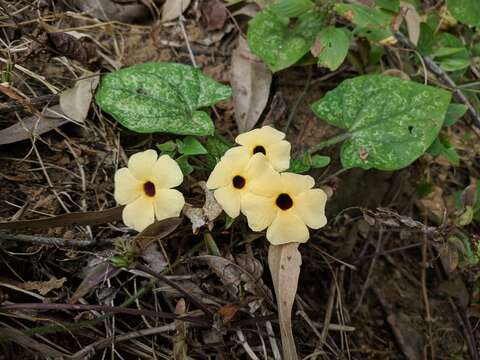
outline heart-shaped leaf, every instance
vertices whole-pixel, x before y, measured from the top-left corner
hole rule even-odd
[[[231,89],[214,81],[193,67],[175,63],[150,62],[133,66],[114,72],[103,77],[99,88],[96,94],[96,101],[102,110],[110,114],[125,127],[136,132],[143,133],[165,132],[183,135],[211,135],[214,131],[214,125],[208,114],[200,109],[210,106],[231,96]]]
[[[339,68],[347,55],[351,38],[351,33],[347,30],[343,28],[337,28],[331,25],[330,27],[324,28],[318,35],[312,51],[312,53],[315,48],[318,53],[318,62],[319,66],[326,67],[333,71]]]
[[[477,0],[448,0],[447,3],[448,9],[457,20],[465,24],[472,26],[480,27],[480,2]]]
[[[366,75],[344,81],[335,89],[327,93],[324,98],[314,103],[312,107],[315,114],[329,123],[348,131],[348,139],[343,143],[341,151],[341,160],[344,168],[359,167],[366,169],[375,168],[382,170],[394,170],[402,168],[410,164],[425,152],[436,138],[442,126],[451,97],[450,93],[444,90],[393,77],[381,75]]]
[[[313,10],[307,12],[299,16],[293,25],[293,19],[280,14],[268,8],[258,14],[249,22],[248,37],[248,44],[252,52],[261,58],[269,67],[274,72],[284,69],[294,64],[304,56],[310,49],[315,39],[316,34],[321,30],[323,23],[324,16],[317,11]]]

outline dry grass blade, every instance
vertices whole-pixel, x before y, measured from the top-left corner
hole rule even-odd
[[[300,253],[298,249],[299,243],[291,243],[282,245],[269,245],[268,261],[277,300],[279,321],[282,341],[283,355],[284,359],[294,360],[298,359],[295,342],[293,335],[291,317],[294,300],[297,291],[300,268],[302,262]]]

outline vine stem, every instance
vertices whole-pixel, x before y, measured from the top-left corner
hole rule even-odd
[[[307,151],[308,153],[312,154],[324,148],[334,145],[347,139],[351,137],[351,134],[347,132],[343,133],[341,133],[330,138],[317,144],[310,147]]]

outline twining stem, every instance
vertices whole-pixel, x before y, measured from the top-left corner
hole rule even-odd
[[[308,153],[312,154],[324,148],[334,145],[347,139],[351,137],[351,133],[346,132],[334,136],[328,139],[310,147],[307,151]]]

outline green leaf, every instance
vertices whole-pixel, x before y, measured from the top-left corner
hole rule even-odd
[[[150,62],[129,67],[109,74],[103,77],[99,88],[96,94],[96,100],[99,106],[127,128],[136,132],[145,133],[164,132],[183,135],[208,135],[214,133],[214,125],[208,114],[200,109],[210,106],[231,96],[231,89],[214,81],[193,67],[175,63]]]
[[[348,139],[343,143],[341,151],[341,160],[344,168],[360,167],[366,169],[374,168],[382,170],[394,170],[402,168],[410,164],[423,154],[433,142],[440,131],[451,96],[449,92],[441,89],[382,75],[366,75],[344,81],[335,89],[327,93],[324,98],[314,103],[311,107],[317,116],[331,124],[347,130]]]
[[[169,141],[159,144],[156,145],[159,150],[160,150],[162,154],[166,154],[171,155],[175,153],[177,149],[177,144],[176,146],[175,142],[170,140],[171,141]]]
[[[445,136],[439,135],[441,136],[437,137],[430,147],[426,150],[433,156],[442,156],[448,160],[453,166],[460,166],[460,159],[458,154],[455,149]]]
[[[305,163],[303,159],[292,159],[290,162],[290,166],[288,170],[288,172],[296,173],[299,174],[304,173],[310,170],[312,165]]]
[[[446,49],[455,49],[454,53],[444,56],[437,56],[440,65],[443,70],[449,72],[465,70],[470,66],[470,57],[468,51],[462,41],[453,35],[448,33],[442,33],[437,39],[437,40],[433,54],[439,52],[441,53],[447,51]]]
[[[480,27],[480,1],[476,0],[448,0],[447,5],[448,9],[455,18],[459,21],[465,24],[476,27]]]
[[[182,171],[182,172],[184,175],[188,175],[192,173],[194,170],[194,169],[190,164],[188,161],[188,156],[186,155],[182,155],[176,159],[176,161]]]
[[[313,2],[309,0],[280,0],[274,4],[270,6],[270,9],[278,15],[286,17],[295,17],[299,16],[312,9],[314,6]]]
[[[420,36],[417,48],[420,53],[424,55],[427,55],[431,53],[435,40],[435,32],[434,30],[429,24],[425,23],[421,23],[420,26]]]
[[[394,12],[399,12],[400,10],[400,0],[376,0],[376,4],[380,7],[387,10]]]
[[[225,138],[218,134],[213,135],[215,136],[208,137],[205,147],[208,152],[206,156],[207,166],[212,170],[227,150],[231,148],[234,144],[229,143]]]
[[[294,64],[304,56],[310,49],[315,39],[316,34],[321,30],[323,23],[324,16],[316,11],[310,11],[299,16],[295,22],[291,18],[279,15],[268,8],[259,13],[250,21],[247,35],[249,46],[252,52],[261,58],[269,67],[274,72],[284,69]]]
[[[335,9],[338,13],[346,18],[356,25],[355,33],[367,37],[370,41],[379,42],[393,35],[390,29],[390,25],[393,19],[392,15],[378,9],[358,4],[336,4]]]
[[[454,124],[465,114],[468,109],[467,105],[461,104],[452,103],[449,106],[446,113],[444,123],[443,125],[449,127],[447,126],[451,126]]]
[[[328,165],[330,165],[329,164],[331,160],[329,156],[315,155],[314,154],[311,158],[311,166],[314,168],[322,168]]]
[[[318,65],[321,66],[326,67],[333,71],[339,68],[347,55],[352,34],[349,31],[343,28],[338,28],[331,26],[321,30],[317,37],[314,47],[318,46],[320,52],[318,56]]]
[[[207,151],[203,145],[197,140],[194,137],[188,136],[181,141],[177,140],[178,148],[179,153],[186,155],[198,155],[205,154],[208,152]]]

